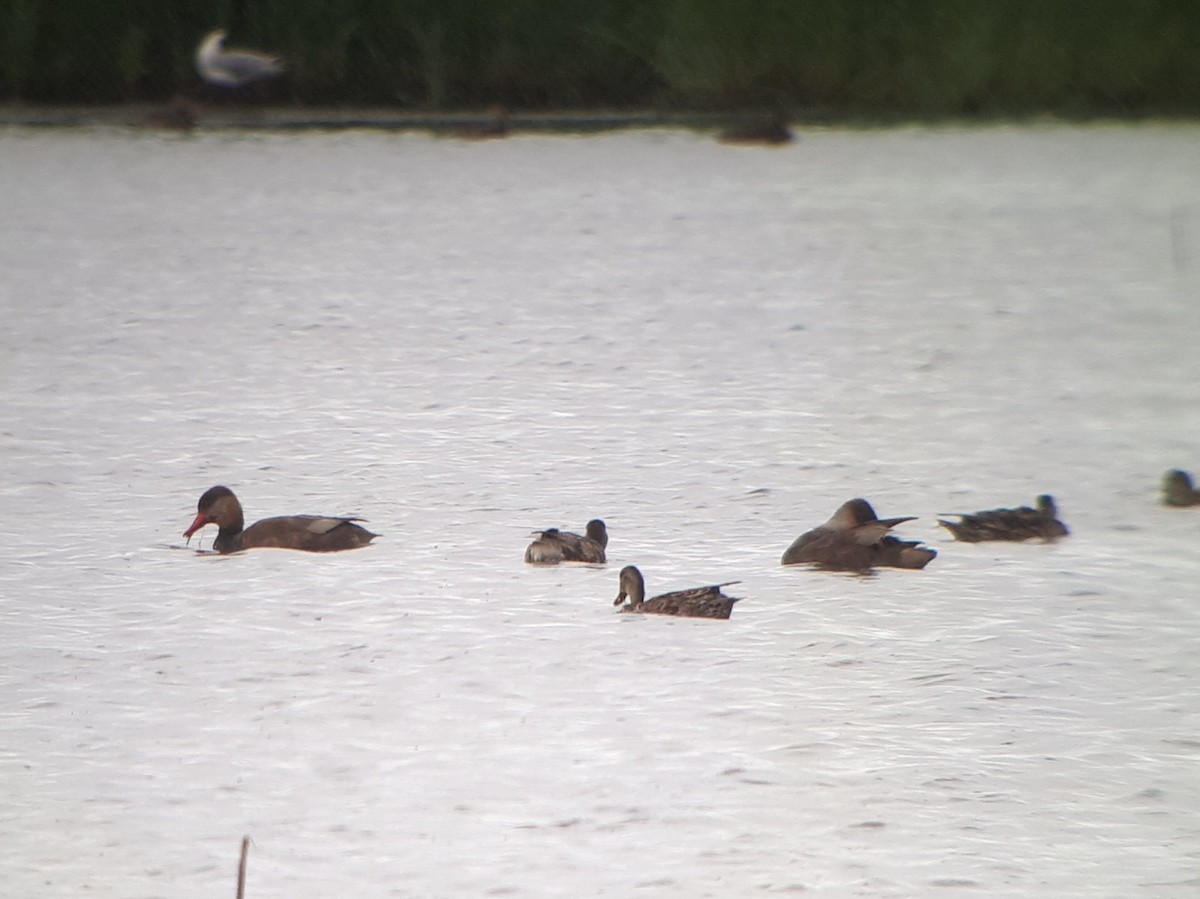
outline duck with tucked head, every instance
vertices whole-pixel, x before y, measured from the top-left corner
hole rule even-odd
[[[1184,470],[1174,469],[1167,472],[1163,481],[1163,492],[1162,501],[1164,505],[1175,507],[1186,507],[1200,505],[1200,491],[1195,490],[1191,475]]]
[[[212,548],[218,553],[227,554],[252,548],[271,547],[320,552],[347,550],[367,545],[377,535],[356,524],[359,518],[314,516],[308,515],[273,517],[262,520],[245,529],[243,511],[237,498],[229,488],[217,485],[206,491],[198,501],[198,514],[182,536],[189,537],[207,524],[216,524],[220,530]]]
[[[844,502],[827,522],[801,535],[786,550],[781,560],[782,565],[807,563],[831,570],[865,572],[876,566],[922,569],[937,555],[936,550],[922,545],[919,541],[905,541],[889,534],[890,529],[903,522],[915,520],[914,516],[879,519],[867,499],[857,498]]]
[[[722,587],[740,583],[740,581],[732,581],[719,584],[676,591],[645,599],[645,582],[640,570],[634,566],[626,566],[619,574],[619,593],[614,602],[614,606],[621,606],[619,612],[670,615],[674,616],[728,619],[734,604],[739,601],[741,597],[730,597],[721,592]],[[622,606],[627,597],[630,602]]]
[[[584,536],[554,528],[534,532],[536,538],[525,550],[524,561],[531,564],[555,564],[565,561],[595,563],[605,563],[608,538],[605,523],[599,519],[593,519],[587,523]]]
[[[1057,517],[1056,503],[1050,494],[1037,496],[1035,508],[1024,506],[1012,508],[997,508],[970,514],[956,513],[940,513],[955,515],[961,520],[954,522],[939,518],[938,523],[947,528],[959,542],[1003,541],[1018,542],[1036,538],[1051,541],[1069,535],[1069,530]]]

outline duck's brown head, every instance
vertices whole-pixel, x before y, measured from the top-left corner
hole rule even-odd
[[[586,536],[603,548],[606,548],[608,540],[606,526],[603,520],[597,519],[593,519],[587,523],[585,531]]]
[[[241,531],[244,525],[243,512],[239,502],[234,494],[229,488],[222,486],[214,486],[203,494],[198,503],[198,512],[192,523],[182,535],[188,538],[201,528],[210,523],[216,524],[221,530]]]
[[[614,606],[620,606],[628,596],[630,607],[634,608],[641,604],[644,600],[645,589],[643,576],[637,567],[631,565],[623,568],[619,575],[619,595],[614,601]]]
[[[861,525],[878,520],[875,511],[869,502],[862,498],[854,498],[843,503],[824,526],[834,530],[850,530]]]
[[[1046,519],[1054,519],[1057,515],[1057,509],[1055,501],[1051,495],[1047,494],[1041,494],[1036,499],[1036,508]]]
[[[1178,469],[1172,469],[1165,474],[1163,482],[1163,502],[1167,505],[1183,506],[1196,504],[1197,498],[1192,477],[1188,472]]]

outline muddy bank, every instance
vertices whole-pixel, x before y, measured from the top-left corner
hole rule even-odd
[[[207,105],[188,101],[171,104],[127,104],[112,106],[50,106],[16,105],[0,106],[0,125],[36,127],[168,127],[220,130],[325,130],[368,129],[390,131],[428,131],[464,137],[502,136],[512,132],[593,132],[633,128],[668,127],[720,130],[759,121],[760,117],[730,114],[636,110],[533,112],[529,113],[473,112],[410,112],[379,108],[254,107]],[[765,116],[760,120],[767,124],[772,118]]]

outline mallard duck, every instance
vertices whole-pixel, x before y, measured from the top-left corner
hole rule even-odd
[[[1163,481],[1163,492],[1162,501],[1164,505],[1176,507],[1184,507],[1200,505],[1200,491],[1194,489],[1192,477],[1188,472],[1178,469],[1174,469],[1167,472]]]
[[[967,542],[1002,541],[1021,541],[1037,538],[1049,541],[1068,535],[1070,530],[1056,517],[1058,513],[1053,497],[1044,493],[1036,498],[1036,509],[1026,506],[992,509],[970,514],[956,513],[940,513],[957,515],[961,520],[954,522],[939,518],[938,523],[948,529],[958,541]]]
[[[887,534],[890,529],[903,522],[915,520],[914,516],[879,519],[867,499],[857,498],[845,502],[826,523],[801,535],[786,550],[780,563],[784,565],[811,563],[827,569],[862,572],[878,566],[918,569],[924,568],[937,554],[936,550],[922,545],[919,541],[905,541]]]
[[[537,537],[525,550],[524,561],[531,564],[555,564],[565,561],[597,563],[606,563],[605,551],[608,539],[605,523],[599,519],[593,519],[586,524],[584,536],[553,528],[534,533]]]
[[[183,535],[186,539],[210,522],[220,527],[212,549],[224,555],[252,548],[271,547],[320,552],[347,550],[367,545],[377,535],[354,523],[363,519],[343,517],[326,517],[306,515],[266,518],[245,529],[242,506],[233,492],[225,486],[214,486],[203,494],[198,503],[198,514]]]
[[[690,617],[729,619],[733,605],[741,598],[727,596],[720,591],[722,587],[740,583],[735,581],[667,593],[645,600],[645,585],[643,577],[639,569],[633,565],[622,568],[619,577],[620,592],[614,602],[614,606],[621,606],[619,612],[657,614]],[[629,604],[621,605],[628,598]]]

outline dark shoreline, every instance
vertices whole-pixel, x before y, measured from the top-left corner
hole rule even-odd
[[[509,133],[586,133],[645,128],[673,128],[715,133],[740,123],[768,120],[767,114],[642,110],[564,110],[506,113],[501,134],[488,131],[498,122],[495,112],[466,111],[452,112],[406,111],[375,107],[326,107],[210,105],[186,100],[175,103],[139,103],[108,105],[59,105],[13,104],[0,105],[0,127],[62,128],[95,127],[157,128],[187,130],[277,131],[330,130],[422,131],[468,137],[500,136]],[[793,127],[883,128],[898,127],[982,127],[1000,125],[1091,124],[1198,123],[1199,116],[1169,113],[1121,116],[1108,114],[1070,116],[1050,113],[1003,116],[885,116],[811,109],[785,119]]]
[[[382,108],[258,107],[212,106],[184,101],[178,104],[162,103],[90,106],[0,105],[0,126],[49,127],[142,127],[155,124],[154,120],[182,110],[192,113],[197,128],[219,130],[327,130],[370,129],[390,131],[419,130],[441,132],[492,125],[497,116],[487,112],[407,112]],[[666,113],[649,110],[518,112],[507,116],[504,123],[514,132],[585,132],[649,127],[718,128],[740,117],[705,113]]]

